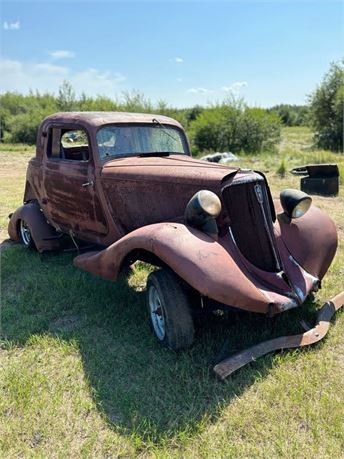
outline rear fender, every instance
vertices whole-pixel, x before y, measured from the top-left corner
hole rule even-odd
[[[36,202],[30,202],[18,208],[10,217],[8,228],[8,233],[11,239],[15,241],[20,241],[19,228],[20,220],[24,219],[29,226],[33,240],[38,251],[40,252],[52,250],[56,250],[60,248],[60,244],[59,240],[55,239],[57,236],[55,229],[49,224],[39,206]]]
[[[109,280],[115,281],[125,258],[133,251],[140,249],[150,253],[157,257],[190,285],[203,295],[225,304],[256,312],[267,312],[268,302],[266,298],[238,267],[234,260],[224,247],[205,234],[198,230],[178,223],[159,223],[140,228],[130,233],[103,250],[95,252],[90,252],[77,256],[74,260],[74,265],[80,268]]]

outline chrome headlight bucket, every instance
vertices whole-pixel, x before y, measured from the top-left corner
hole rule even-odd
[[[191,198],[186,207],[184,216],[186,223],[205,232],[213,237],[217,237],[218,231],[217,225],[215,220],[219,215],[221,211],[221,202],[218,196],[214,193],[208,190],[200,190]]]
[[[283,216],[290,220],[293,219],[302,217],[309,209],[312,202],[312,198],[307,194],[299,190],[291,189],[284,189],[280,194],[280,201],[285,214],[280,215]]]

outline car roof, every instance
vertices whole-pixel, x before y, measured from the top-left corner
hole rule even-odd
[[[56,113],[45,118],[44,122],[50,122],[74,124],[79,124],[86,127],[99,127],[106,124],[129,123],[150,123],[154,124],[153,119],[157,119],[160,123],[165,124],[173,125],[177,127],[182,128],[179,122],[171,118],[161,115],[142,113],[116,112],[90,112],[62,112]]]

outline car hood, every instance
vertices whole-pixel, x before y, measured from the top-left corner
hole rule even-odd
[[[192,196],[201,189],[209,189],[221,197],[221,184],[225,178],[233,176],[238,172],[238,168],[232,168],[194,159],[188,156],[176,155],[165,157],[135,157],[118,159],[107,162],[101,170],[101,179],[103,189],[109,210],[120,234],[125,234],[139,227],[149,224],[166,221],[182,221],[186,205]]]
[[[180,183],[191,183],[199,185],[209,183],[213,183],[219,185],[225,176],[238,170],[238,168],[230,168],[226,166],[195,159],[188,156],[178,155],[171,155],[167,157],[137,157],[123,158],[110,161],[105,164],[102,170],[102,176],[106,179],[124,179],[149,182],[160,182],[177,184]]]

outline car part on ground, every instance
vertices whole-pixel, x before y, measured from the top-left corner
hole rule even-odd
[[[334,196],[338,195],[339,187],[339,170],[337,164],[313,164],[295,168],[290,171],[295,175],[306,175],[300,179],[300,186],[301,190],[307,193],[325,196]]]
[[[302,334],[280,337],[267,341],[263,342],[251,347],[247,350],[241,351],[215,365],[214,371],[217,376],[223,380],[242,367],[269,353],[279,350],[289,349],[307,346],[316,343],[325,337],[330,327],[330,321],[336,311],[344,305],[344,291],[343,291],[330,300],[326,302],[318,312],[316,323],[314,327]]]

